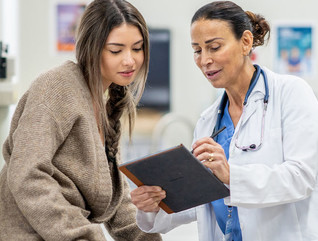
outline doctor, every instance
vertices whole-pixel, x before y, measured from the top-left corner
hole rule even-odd
[[[249,57],[253,48],[264,44],[265,35],[269,36],[270,28],[267,22],[262,16],[243,11],[241,7],[230,1],[215,1],[200,8],[192,18],[191,29],[191,36],[195,62],[214,88],[225,88],[224,94],[215,103],[202,113],[194,133],[194,155],[220,179],[230,190],[229,197],[181,212],[168,215],[158,207],[158,203],[165,197],[165,192],[159,187],[142,186],[131,192],[132,200],[139,210],[137,216],[138,225],[143,231],[165,233],[181,224],[198,221],[199,241],[233,240],[256,241],[307,241],[318,240],[318,191],[317,184],[318,162],[318,102],[312,90],[305,81],[297,77],[277,74],[264,67],[254,66]],[[207,137],[224,126],[227,128],[214,140]]]

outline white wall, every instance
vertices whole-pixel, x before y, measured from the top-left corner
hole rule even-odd
[[[1,10],[2,8],[3,10],[3,0],[0,0],[0,40],[2,40],[3,36],[3,32],[2,34],[3,30],[3,14]]]
[[[136,6],[144,16],[150,27],[166,27],[171,29],[172,36],[171,55],[172,105],[172,110],[185,115],[194,121],[198,118],[199,113],[213,100],[214,91],[194,64],[190,42],[189,29],[191,17],[197,8],[211,1],[209,0],[146,0],[131,0],[130,2]],[[49,46],[51,43],[49,37],[52,30],[49,19],[51,7],[49,0],[19,0],[20,8],[20,29],[19,50],[20,68],[19,73],[21,84],[21,92],[25,91],[33,79],[41,72],[64,61],[68,57],[62,56],[53,56],[50,52]],[[315,10],[318,5],[317,1],[313,0],[307,0],[305,4],[300,1],[292,0],[282,0],[278,1],[274,0],[261,1],[245,0],[235,0],[244,10],[249,10],[263,14],[271,23],[280,20],[289,20],[298,21],[311,20],[318,23],[318,17]],[[267,47],[259,50],[259,62],[271,68],[273,59],[273,53],[271,43]],[[317,81],[310,79],[308,81],[314,89],[318,89]],[[34,12],[34,5],[38,10]],[[306,15],[300,13],[306,13]]]
[[[25,91],[33,80],[42,72],[62,63],[67,59],[73,59],[73,56],[62,55],[58,56],[53,54],[51,45],[54,41],[51,41],[52,33],[54,31],[51,17],[53,14],[52,6],[54,1],[46,0],[18,0],[19,6],[19,24],[20,28],[19,35],[19,41],[18,45],[20,50],[18,56],[20,63],[19,67],[20,85],[20,90],[21,94]],[[83,2],[82,0],[77,2]]]
[[[202,5],[211,1],[209,0],[131,0],[130,2],[136,6],[144,16],[147,22],[150,27],[163,27],[170,28],[172,36],[171,49],[171,82],[172,111],[176,112],[187,117],[192,121],[195,122],[199,116],[200,112],[210,104],[215,97],[216,92],[205,79],[195,65],[193,59],[193,52],[190,43],[189,28],[192,15]],[[52,31],[51,19],[52,3],[59,0],[17,0],[19,6],[17,15],[19,18],[18,22],[17,59],[19,61],[17,74],[19,83],[20,97],[33,80],[42,72],[52,67],[61,64],[64,60],[75,57],[71,56],[55,56],[50,52],[52,42],[50,39]],[[318,6],[317,0],[308,0],[304,3],[296,0],[282,0],[278,1],[274,0],[259,1],[251,0],[236,0],[235,2],[242,6],[244,10],[249,10],[264,15],[272,24],[278,21],[311,21],[314,23],[318,23],[318,15],[315,13]],[[267,46],[256,50],[259,57],[258,62],[267,66],[273,69],[273,57],[272,42]],[[318,92],[318,83],[315,77],[311,79],[306,79],[316,92]],[[0,111],[0,118],[4,119],[7,114]],[[9,21],[5,22],[0,22],[7,26],[11,24]],[[0,38],[2,27],[0,24]],[[4,15],[0,11],[0,17]],[[276,38],[272,34],[272,39]],[[5,0],[0,0],[1,3]]]

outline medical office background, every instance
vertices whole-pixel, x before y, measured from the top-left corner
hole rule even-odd
[[[166,105],[159,106],[151,105],[146,108],[142,108],[139,112],[132,144],[128,144],[126,136],[122,139],[124,161],[168,147],[182,143],[188,147],[191,145],[193,128],[201,112],[211,104],[220,93],[211,86],[194,63],[190,37],[190,22],[194,11],[211,0],[129,0],[138,8],[145,18],[148,25],[152,32],[153,47],[157,46],[165,51],[165,56],[153,63],[166,69],[163,81],[166,89],[165,93],[159,91],[159,103],[161,95]],[[18,100],[28,88],[33,80],[41,73],[55,66],[59,65],[68,59],[75,60],[71,45],[58,45],[57,30],[58,24],[63,24],[63,20],[59,19],[57,6],[68,5],[77,6],[75,14],[80,14],[89,0],[0,0],[0,40],[2,44],[1,56],[7,60],[7,77],[0,79],[0,150],[2,154],[2,145],[9,132],[11,118]],[[293,0],[269,0],[265,1],[253,0],[233,0],[244,9],[261,14],[271,23],[272,32],[269,44],[255,50],[252,56],[253,61],[281,73],[290,73],[298,75],[305,79],[314,90],[318,94],[317,57],[317,29],[318,17],[317,12],[318,2],[314,0],[297,1]],[[192,229],[184,229],[184,240],[196,240],[196,234],[192,232],[190,236],[187,232]],[[155,94],[158,86],[154,84],[150,89],[150,95]],[[4,161],[1,153],[0,158],[0,169],[4,166]],[[154,69],[152,74],[156,73]]]

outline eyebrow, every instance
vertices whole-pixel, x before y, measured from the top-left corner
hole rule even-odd
[[[224,39],[220,37],[215,37],[217,38],[213,38],[205,41],[205,45],[206,44],[210,43],[218,39]],[[200,44],[197,43],[194,43],[192,42],[191,44],[196,46]]]
[[[106,45],[122,46],[126,46],[124,44],[116,43],[106,43]],[[132,45],[136,45],[144,41],[142,40],[140,40],[136,42]]]

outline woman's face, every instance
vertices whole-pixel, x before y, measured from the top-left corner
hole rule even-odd
[[[248,55],[251,48],[250,44],[247,44],[246,38],[246,34],[252,38],[249,31],[245,31],[241,39],[237,40],[229,25],[226,21],[218,20],[206,20],[202,19],[194,22],[191,27],[192,48],[194,49],[194,59],[197,65],[201,70],[202,72],[215,88],[225,88],[237,82],[237,80],[242,72],[246,58]]]
[[[122,86],[128,85],[135,79],[143,64],[144,60],[143,42],[143,38],[139,30],[136,26],[127,24],[123,24],[118,27],[114,28],[110,33],[107,39],[102,53],[101,62],[101,73],[103,80],[104,91],[113,83]]]

